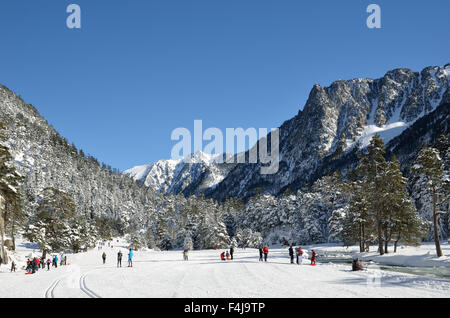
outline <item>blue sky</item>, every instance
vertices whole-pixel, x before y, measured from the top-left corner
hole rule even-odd
[[[34,106],[64,137],[100,160],[122,170],[137,165],[169,158],[171,149],[175,142],[170,140],[171,131],[178,126],[193,130],[194,119],[202,119],[204,128],[249,127],[278,127],[286,120],[296,115],[306,102],[310,90],[316,82],[327,87],[333,80],[360,77],[378,78],[391,68],[407,67],[417,71],[428,65],[443,65],[449,62],[450,42],[450,0],[421,1],[393,0],[324,0],[314,1],[292,0],[94,0],[2,0],[0,4],[0,83],[13,90]],[[71,3],[79,4],[82,10],[82,30],[71,30],[66,27],[66,7]],[[368,29],[366,25],[366,8],[372,2],[381,6],[382,29]]]

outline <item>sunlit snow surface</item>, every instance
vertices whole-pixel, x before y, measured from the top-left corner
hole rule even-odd
[[[308,259],[300,266],[289,263],[287,248],[270,249],[268,263],[258,262],[258,251],[254,249],[236,249],[234,261],[223,262],[219,258],[220,250],[190,251],[188,261],[182,261],[182,251],[139,251],[135,252],[133,269],[126,266],[126,252],[125,243],[116,243],[120,246],[106,247],[102,250],[95,249],[76,255],[68,255],[69,266],[58,267],[58,269],[42,270],[32,275],[24,275],[24,270],[20,269],[15,273],[10,273],[4,265],[0,268],[0,279],[2,286],[0,290],[0,297],[92,297],[226,297],[230,298],[249,297],[286,297],[290,298],[305,297],[450,297],[450,280],[438,279],[407,274],[383,271],[369,265],[368,270],[361,272],[351,272],[349,264],[320,264],[320,257],[326,250],[346,252],[343,247],[313,246],[319,254],[317,267],[310,266]],[[24,256],[31,253],[34,245],[19,243],[17,259],[22,262]],[[116,255],[120,248],[124,255],[122,268],[116,268]],[[432,250],[432,246],[427,245],[418,250],[417,259],[427,250]],[[107,262],[103,266],[101,256],[104,250],[107,254]],[[449,244],[443,244],[444,254],[450,252]],[[409,253],[417,253],[412,248]],[[404,257],[408,257],[408,252],[404,252]],[[306,250],[312,247],[302,247]]]

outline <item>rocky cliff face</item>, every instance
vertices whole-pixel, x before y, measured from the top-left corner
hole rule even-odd
[[[288,187],[295,189],[315,180],[336,165],[336,161],[362,147],[366,146],[374,134],[379,134],[386,143],[400,135],[417,120],[433,112],[441,102],[449,98],[449,83],[450,65],[444,67],[428,67],[419,72],[414,72],[408,69],[397,69],[389,71],[383,78],[377,79],[362,78],[349,80],[339,80],[326,87],[315,85],[312,89],[306,104],[297,116],[285,122],[280,128],[280,162],[279,171],[273,175],[260,175],[260,164],[239,164],[233,167],[228,166],[224,169],[215,164],[200,167],[186,166],[176,168],[183,171],[182,177],[173,178],[172,174],[175,169],[164,169],[169,163],[156,163],[157,170],[149,169],[145,175],[145,183],[158,189],[176,193],[193,194],[203,192],[208,196],[221,200],[228,196],[247,198],[254,195],[260,187],[273,194],[278,194]],[[199,182],[198,176],[207,172],[211,179],[220,180],[209,187],[207,183]],[[183,179],[183,186],[179,181]]]

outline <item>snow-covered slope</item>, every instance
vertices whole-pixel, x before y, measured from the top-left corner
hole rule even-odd
[[[123,172],[123,174],[141,182],[147,186],[151,187],[159,193],[172,193],[176,194],[181,193],[191,194],[191,191],[196,194],[200,192],[213,187],[223,180],[233,166],[229,164],[216,164],[215,161],[221,155],[210,155],[200,151],[190,155],[187,159],[169,160],[160,160],[151,164],[134,167]]]

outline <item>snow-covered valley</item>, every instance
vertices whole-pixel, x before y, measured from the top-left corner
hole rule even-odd
[[[259,262],[258,250],[254,249],[236,249],[233,261],[221,261],[219,257],[221,250],[208,250],[190,251],[188,261],[183,261],[182,251],[136,251],[132,268],[126,266],[127,245],[122,241],[114,241],[115,247],[92,248],[87,252],[76,254],[68,254],[68,265],[49,269],[42,269],[31,275],[26,275],[23,266],[27,256],[33,251],[32,244],[24,242],[19,243],[15,255],[19,264],[17,272],[11,273],[5,264],[0,269],[0,280],[3,287],[0,291],[0,297],[41,298],[108,298],[112,297],[193,298],[203,297],[208,298],[246,298],[279,297],[286,298],[309,297],[450,297],[450,279],[423,276],[385,270],[373,263],[366,263],[366,271],[352,272],[350,264],[321,262],[321,256],[327,253],[356,253],[356,247],[346,248],[335,245],[326,245],[304,246],[305,250],[313,249],[318,253],[317,266],[310,266],[310,261],[305,259],[302,265],[290,264],[287,248],[276,247],[270,249],[267,263]],[[392,262],[393,257],[408,259],[419,259],[428,253],[432,255],[433,245],[427,244],[417,248],[407,247],[394,254],[383,256]],[[443,246],[445,256],[439,259],[435,264],[450,269],[450,245],[446,242]],[[119,249],[124,255],[121,268],[117,268],[116,261]],[[103,266],[101,256],[104,251],[107,255],[106,262]]]

